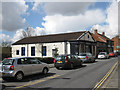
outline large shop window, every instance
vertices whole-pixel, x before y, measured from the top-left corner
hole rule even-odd
[[[35,47],[31,47],[31,56],[35,56]]]
[[[42,49],[42,56],[46,56],[46,46],[43,46]]]
[[[25,47],[22,47],[21,50],[21,55],[24,56],[25,56]]]

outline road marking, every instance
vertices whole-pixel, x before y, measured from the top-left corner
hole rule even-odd
[[[97,88],[99,88],[105,81],[110,75],[113,71],[117,65],[118,63],[117,61],[113,66],[108,72],[101,80],[102,81],[98,82],[92,90],[95,90],[93,89],[97,90]]]
[[[35,81],[31,81],[28,83],[27,84],[16,87],[14,89],[10,89],[12,90],[25,87],[26,86],[32,85],[46,81],[51,79],[54,78],[61,76],[62,75],[54,75],[49,77],[48,77],[44,79]]]

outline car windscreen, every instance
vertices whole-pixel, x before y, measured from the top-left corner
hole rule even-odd
[[[78,55],[80,56],[86,56],[87,54],[82,53],[80,54]]]
[[[105,55],[105,53],[99,53],[99,55]]]
[[[58,56],[54,59],[57,60],[65,59],[65,56]]]
[[[13,65],[14,60],[12,59],[4,59],[2,62],[3,65]]]

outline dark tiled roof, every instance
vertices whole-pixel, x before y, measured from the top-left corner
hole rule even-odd
[[[27,37],[20,40],[12,44],[13,45],[27,44],[41,43],[45,43],[54,42],[64,41],[73,40],[77,40],[82,34],[86,32],[87,31],[81,31],[83,32],[79,32],[67,33],[59,34],[47,35],[37,36]]]

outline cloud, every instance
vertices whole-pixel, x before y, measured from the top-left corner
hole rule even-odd
[[[81,14],[73,16],[66,16],[58,14],[50,16],[45,16],[44,19],[45,23],[42,23],[43,27],[44,26],[46,33],[58,33],[62,32],[73,31],[82,30],[88,28],[97,23],[98,24],[99,24],[105,21],[105,16],[104,12],[98,9],[96,10],[89,10],[87,11],[83,14]]]
[[[0,43],[5,42],[11,42],[11,37],[8,35],[4,34],[0,34]]]
[[[108,37],[112,38],[113,37],[118,34],[118,3],[115,1],[114,1],[107,10],[107,12],[106,10],[107,16],[106,21],[107,25],[100,25],[98,24],[93,26],[92,28],[94,29],[98,29],[98,30],[100,33],[104,31]]]
[[[68,16],[71,15],[77,15],[81,13],[83,13],[87,10],[89,6],[95,4],[92,2],[47,2],[45,3],[38,2],[34,3],[34,5],[32,9],[32,10],[36,10],[40,8],[39,7],[43,6],[43,8],[45,11],[47,15],[56,15],[54,14],[68,15]]]
[[[14,0],[17,2],[2,2],[2,11],[0,12],[0,16],[2,16],[2,27],[0,27],[1,30],[14,31],[21,28],[25,27],[26,22],[25,18],[22,18],[21,16],[26,13],[28,6],[29,5],[26,5],[24,0],[21,0],[19,3],[19,0]]]
[[[84,13],[88,8],[91,4],[94,4],[91,2],[63,2],[65,3],[58,2],[60,3],[57,2],[55,3],[45,3],[44,7],[45,11],[47,14],[48,15],[55,15],[56,14],[69,15],[67,16],[72,15],[77,15],[81,13]]]

